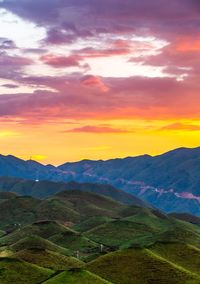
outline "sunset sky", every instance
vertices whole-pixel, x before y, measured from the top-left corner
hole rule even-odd
[[[44,163],[60,164],[67,161],[75,161],[83,159],[107,159],[117,157],[133,156],[146,153],[154,155],[182,146],[191,147],[200,146],[200,0],[194,0],[17,0],[0,0],[0,154],[12,154],[24,159],[32,158]]]

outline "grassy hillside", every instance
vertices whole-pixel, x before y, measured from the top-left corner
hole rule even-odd
[[[95,216],[87,218],[86,218],[74,226],[74,229],[80,232],[85,232],[90,230],[98,226],[109,222],[114,220],[113,218],[101,216]]]
[[[76,211],[71,208],[71,204],[68,204],[68,206],[65,205],[67,204],[61,200],[63,199],[55,198],[49,198],[49,199],[42,201],[37,208],[37,219],[52,220],[58,220],[62,222],[72,222],[72,223],[76,222],[80,220],[80,214]]]
[[[6,230],[13,229],[14,229],[19,226],[20,223],[22,225],[31,223],[35,221],[35,212],[36,208],[40,202],[41,201],[34,198],[25,196],[14,196],[13,198],[5,199],[3,200],[5,201],[0,203],[0,214],[1,218],[0,223],[0,229]]]
[[[61,222],[68,225],[76,223],[87,217],[95,216],[118,217],[120,210],[126,206],[107,197],[93,193],[78,191],[80,190],[74,190],[72,191],[65,191],[54,196],[54,197],[44,200],[36,199],[29,196],[17,196],[10,193],[3,194],[2,197],[10,197],[7,199],[0,199],[0,214],[1,218],[0,223],[0,230],[4,231],[11,232],[24,226],[41,220],[53,220]]]
[[[68,250],[53,243],[48,240],[46,240],[37,236],[32,235],[29,237],[27,237],[18,241],[19,242],[14,243],[10,246],[9,247],[12,251],[17,252],[26,249],[35,249],[40,250],[42,251],[47,250],[59,253],[59,254],[68,256],[70,254]]]
[[[180,266],[187,270],[199,275],[200,275],[200,249],[194,246],[181,243],[168,243],[170,244],[164,243],[166,244],[160,243],[158,243],[154,245],[155,246],[149,248],[151,251],[164,258],[171,262],[175,263]]]
[[[6,235],[0,239],[0,244],[5,245],[13,244],[14,243],[22,239],[23,238],[31,236],[36,235],[43,238],[48,239],[52,236],[56,234],[62,234],[62,233],[71,231],[70,229],[60,224],[55,221],[39,221],[41,222],[36,222],[32,224],[22,227],[21,227],[7,235]]]
[[[115,220],[96,227],[90,230],[85,233],[86,236],[94,241],[113,248],[119,248],[125,246],[129,246],[133,243],[137,242],[141,237],[146,236],[151,236],[153,232],[152,232],[151,228],[145,225],[124,220]]]
[[[50,238],[49,240],[58,245],[68,249],[71,253],[72,254],[77,251],[84,254],[95,252],[99,247],[100,246],[93,241],[88,238],[85,237],[76,232],[71,231],[69,231],[62,234],[57,234]]]
[[[45,282],[43,283],[46,284],[58,284],[62,283],[79,284],[111,284],[111,282],[109,282],[94,274],[88,271],[84,270],[72,270],[70,271],[66,271],[56,276]]]
[[[1,230],[0,231],[0,238],[5,235],[5,232]]]
[[[119,284],[133,284],[131,283],[138,284],[156,283],[163,284],[177,284],[190,283],[196,284],[200,283],[200,274],[194,273],[175,263],[174,263],[147,249],[132,249],[130,250],[120,251],[111,253],[107,255],[100,257],[96,260],[92,262],[87,265],[87,269],[114,283]]]
[[[40,249],[36,248],[34,249],[27,249],[21,250],[14,254],[15,257],[23,260],[27,262],[32,263],[44,268],[52,269],[56,271],[60,270],[64,270],[73,268],[77,268],[83,266],[83,262],[75,258],[63,255],[57,252],[55,252],[45,249]]]
[[[5,229],[0,232],[0,283],[34,284],[45,283],[49,284],[64,283],[88,283],[139,284],[195,284],[200,283],[199,267],[200,263],[200,226],[184,220],[176,219],[175,215],[169,216],[156,209],[134,205],[128,206],[104,196],[89,192],[73,190],[59,193],[50,198],[43,200],[27,197],[16,196],[11,193],[7,194],[0,194],[0,212],[3,216],[0,220],[0,228]]]
[[[164,231],[163,233],[159,234],[158,240],[160,241],[175,242],[173,241],[184,243],[192,244],[199,247],[200,245],[200,226],[191,224],[186,222],[177,220],[173,223],[173,227],[170,229]]]
[[[85,192],[78,190],[73,190],[71,191],[66,191],[56,194],[55,197],[56,198],[63,201],[64,202],[69,206],[70,203],[72,207],[72,208],[80,213],[82,217],[87,216],[95,216],[93,215],[100,216],[117,217],[119,216],[118,211],[125,206],[122,204],[110,198],[93,193]]]
[[[34,284],[43,282],[54,274],[54,271],[37,266],[23,261],[18,259],[12,258],[0,258],[0,283],[3,284],[9,284],[13,283],[20,284]]]

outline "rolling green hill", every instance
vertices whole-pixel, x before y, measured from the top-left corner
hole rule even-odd
[[[89,192],[86,192],[78,190],[73,190],[69,191],[66,191],[56,194],[54,198],[56,198],[66,203],[67,206],[71,206],[72,209],[79,212],[79,214],[83,217],[94,216],[94,215],[98,216],[117,217],[119,216],[118,212],[125,206],[122,204],[108,197]]]
[[[0,214],[1,218],[0,225],[0,229],[7,230],[14,229],[19,226],[19,224],[23,225],[25,224],[29,224],[35,221],[36,217],[35,216],[35,211],[37,206],[40,201],[34,198],[25,196],[13,196],[12,198],[6,199],[0,203]]]
[[[0,283],[3,284],[9,284],[13,283],[20,284],[33,284],[40,283],[46,280],[54,274],[53,270],[43,268],[33,264],[28,263],[18,259],[12,258],[0,258]]]
[[[61,234],[70,231],[70,229],[60,224],[55,221],[39,221],[41,222],[36,222],[32,224],[22,227],[21,227],[7,235],[6,235],[0,239],[0,244],[4,245],[8,245],[16,242],[22,239],[23,238],[28,237],[34,235],[36,235],[43,238],[48,239],[52,236],[56,234]]]
[[[157,209],[135,205],[126,205],[103,195],[79,190],[67,190],[43,200],[25,196],[17,196],[11,193],[0,194],[0,212],[3,216],[0,220],[0,261],[0,283],[43,284],[71,283],[100,284],[104,283],[121,284],[152,284],[156,283],[163,284],[200,284],[199,268],[200,262],[200,225],[175,218],[177,214],[167,215]]]
[[[131,283],[138,284],[144,284],[155,283],[164,284],[168,283],[173,284],[181,284],[185,283],[196,284],[200,283],[200,274],[187,269],[176,262],[170,261],[169,259],[165,258],[153,251],[149,249],[130,249],[132,250],[127,250],[110,253],[107,255],[100,257],[87,265],[87,269],[114,283],[119,284],[127,284]],[[176,247],[172,250],[175,251]]]
[[[40,250],[42,251],[47,250],[59,253],[59,254],[68,256],[69,255],[69,251],[65,248],[59,246],[55,244],[48,240],[46,240],[37,236],[32,235],[29,237],[27,237],[16,242],[9,246],[9,249],[13,251],[14,252],[18,252],[25,249],[33,249]]]
[[[200,275],[200,268],[199,270],[200,264],[200,249],[194,246],[181,243],[156,243],[154,246],[149,248],[151,251],[164,258],[171,262],[172,262],[185,269],[192,272],[193,273]]]
[[[42,220],[55,220],[64,223],[76,223],[82,219],[87,217],[96,216],[119,217],[119,211],[126,206],[108,197],[102,195],[98,195],[94,193],[84,192],[77,190],[70,191],[65,191],[45,200],[38,199],[28,196],[18,196],[7,193],[1,196],[10,198],[6,199],[0,199],[0,214],[1,218],[0,223],[0,230],[5,230],[9,232],[18,229],[22,226]]]
[[[142,224],[136,223],[130,221],[122,220],[115,220],[96,227],[90,230],[85,233],[86,236],[94,241],[113,248],[120,248],[124,246],[128,246],[130,245],[139,238],[139,239],[145,235],[146,236],[151,235],[152,231],[149,227]]]
[[[58,249],[57,252],[51,251],[53,250],[34,248],[36,249],[27,249],[21,250],[15,253],[14,256],[27,262],[32,263],[44,268],[52,269],[56,271],[69,269],[83,266],[83,262],[75,258],[61,254]]]
[[[58,284],[62,283],[79,284],[111,284],[111,282],[109,282],[94,274],[88,271],[84,270],[70,270],[72,271],[68,271],[61,273],[47,281],[42,284]]]

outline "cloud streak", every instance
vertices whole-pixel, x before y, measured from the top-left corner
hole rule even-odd
[[[181,123],[175,123],[165,126],[159,130],[166,131],[170,131],[168,130],[175,131],[200,131],[200,126],[198,125],[185,124]]]
[[[71,129],[65,132],[74,133],[92,133],[107,134],[112,133],[110,134],[117,133],[129,133],[133,131],[124,130],[124,129],[115,128],[108,126],[94,126],[88,125],[86,126],[80,127]]]

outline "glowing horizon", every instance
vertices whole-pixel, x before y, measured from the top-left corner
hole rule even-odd
[[[172,5],[165,0],[124,1],[74,0],[59,1],[55,0],[33,1],[17,0],[2,0],[0,5],[0,136],[1,154],[11,154],[26,159],[33,157],[43,163],[61,164],[68,161],[76,161],[84,159],[107,159],[145,154],[156,155],[180,147],[196,147],[200,145],[200,87],[199,80],[200,36],[199,1],[175,0]]]

